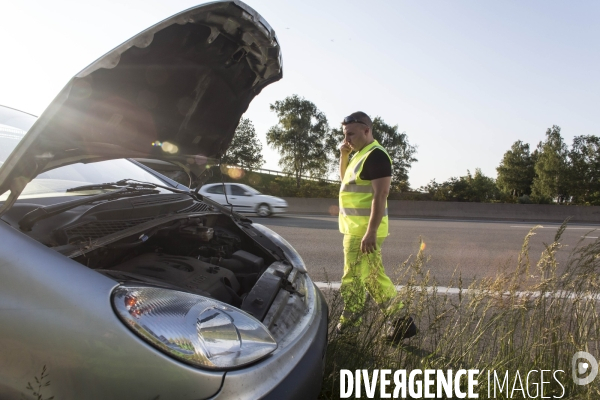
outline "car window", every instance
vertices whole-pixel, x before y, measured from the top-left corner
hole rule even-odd
[[[68,165],[44,172],[28,183],[18,199],[42,197],[50,197],[60,195],[80,195],[89,193],[73,192],[65,193],[66,189],[83,185],[115,182],[124,179],[129,179],[165,185],[163,181],[126,159],[116,159],[86,164],[80,163]],[[0,165],[4,162],[35,121],[35,117],[16,110],[0,106]],[[8,191],[0,196],[0,201],[8,198]]]
[[[245,190],[246,191],[254,195],[259,195],[262,193],[257,190],[249,186],[245,185],[243,187]]]
[[[224,194],[223,187],[222,185],[215,185],[207,188],[206,191],[207,193],[216,194]]]
[[[64,192],[70,188],[91,184],[98,184],[118,181],[124,179],[130,179],[164,185],[165,183],[153,175],[129,161],[125,159],[117,159],[85,164],[80,163],[61,167],[42,173],[26,185],[18,199],[63,196],[90,195],[89,191],[85,192]],[[4,200],[8,197],[8,192],[0,196],[0,200]]]
[[[6,107],[0,105],[0,165],[5,161],[35,121],[37,118],[29,114]]]
[[[20,129],[15,127],[2,124],[0,124],[0,166],[5,161],[21,139],[25,136],[26,131]]]
[[[237,185],[232,185],[230,186],[231,190],[231,194],[234,195],[242,196],[247,195],[245,189]]]

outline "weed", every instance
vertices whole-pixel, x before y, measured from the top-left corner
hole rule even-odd
[[[26,388],[27,391],[32,392],[32,396],[37,400],[50,400],[54,399],[54,396],[48,397],[43,397],[42,391],[50,385],[51,381],[46,379],[49,377],[49,373],[47,372],[46,365],[44,365],[41,372],[40,377],[34,376],[35,384],[36,385],[32,385],[31,382],[28,382]],[[22,398],[26,398],[23,395]]]

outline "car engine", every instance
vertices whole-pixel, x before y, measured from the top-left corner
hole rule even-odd
[[[37,222],[27,234],[64,255],[119,282],[133,282],[174,289],[209,297],[242,309],[260,320],[264,319],[275,298],[282,288],[291,293],[299,293],[293,284],[297,272],[286,259],[280,248],[254,228],[250,222],[240,222],[206,203],[194,200],[188,195],[159,194],[128,199],[121,199],[81,206],[67,212]],[[13,225],[25,214],[40,205],[18,204],[3,219]]]

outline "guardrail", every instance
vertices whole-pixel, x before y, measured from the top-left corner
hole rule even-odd
[[[261,168],[256,168],[248,171],[258,172],[270,175],[283,176],[291,178],[294,178],[293,174],[281,171],[274,170]],[[302,175],[300,178],[304,180],[319,181],[335,184],[339,184],[341,182],[338,180],[334,180],[322,178],[317,178],[309,176]],[[229,167],[243,169],[248,170],[240,166],[232,165],[228,165]]]

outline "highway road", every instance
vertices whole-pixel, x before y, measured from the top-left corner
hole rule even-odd
[[[456,287],[456,283],[451,280],[455,270],[461,273],[464,285],[468,285],[473,279],[494,276],[500,271],[514,271],[525,236],[536,224],[530,223],[498,221],[470,221],[390,218],[390,235],[384,243],[382,253],[387,273],[396,281],[398,268],[404,260],[418,252],[421,237],[425,244],[425,254],[431,258],[427,266],[438,285]],[[276,231],[290,242],[302,256],[313,280],[319,282],[339,282],[343,268],[342,237],[338,230],[337,217],[321,215],[288,215],[269,218],[253,218],[254,222],[260,223]],[[585,244],[597,239],[600,235],[600,225],[569,224],[560,242],[562,247],[557,256],[560,266],[564,266],[571,251],[580,240]],[[552,243],[559,225],[555,224],[540,223],[531,243],[530,256],[533,262],[537,262],[546,244]]]

